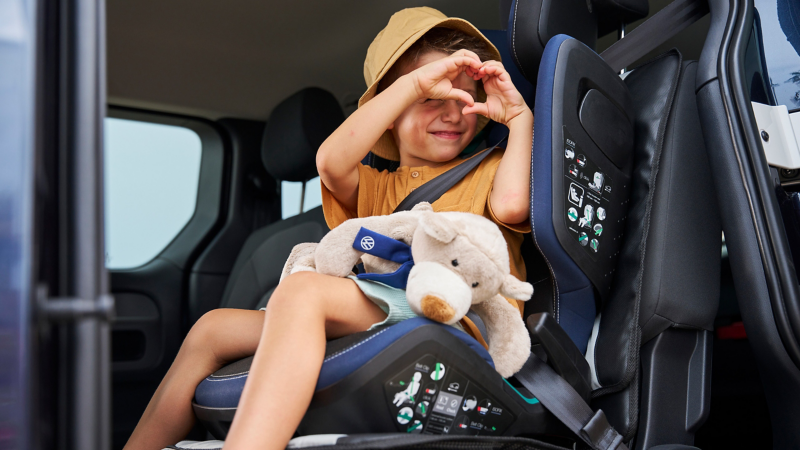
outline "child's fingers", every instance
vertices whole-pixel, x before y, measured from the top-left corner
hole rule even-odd
[[[472,105],[465,106],[462,110],[462,114],[479,114],[488,117],[489,113],[488,108],[486,104],[481,102],[477,102]]]
[[[478,55],[475,53],[469,50],[465,49],[461,49],[453,54],[453,55],[462,56],[466,56],[471,58],[479,62],[480,64],[480,59]]]
[[[496,61],[486,61],[482,66],[479,72],[483,74],[498,75],[503,73],[507,73],[504,67],[500,62]]]
[[[455,88],[453,88],[445,95],[444,99],[450,99],[460,101],[470,106],[474,105],[474,99],[470,94],[465,91]]]
[[[455,58],[459,66],[464,66],[470,68],[474,72],[480,71],[482,64],[479,59],[468,56],[463,55]]]

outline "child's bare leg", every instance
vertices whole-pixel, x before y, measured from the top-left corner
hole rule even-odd
[[[263,326],[264,313],[260,311],[225,309],[218,309],[205,314],[192,328],[183,343],[175,360],[154,394],[137,426],[125,446],[125,450],[144,449],[151,450],[173,445],[184,437],[190,431],[195,418],[191,405],[196,387],[204,378],[229,362],[252,355],[256,350]]]
[[[371,325],[384,319],[387,315],[363,294],[352,280],[308,272],[300,272],[289,276],[281,282],[268,303],[261,339],[224,449],[283,449],[292,436],[311,400],[324,357],[326,338],[335,338],[365,330]]]

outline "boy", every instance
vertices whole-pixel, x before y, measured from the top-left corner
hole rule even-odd
[[[370,46],[364,68],[369,87],[358,108],[321,146],[316,159],[323,187],[323,209],[330,228],[351,217],[390,213],[411,190],[462,161],[457,158],[485,123],[478,114],[507,125],[511,131],[504,156],[497,150],[434,204],[435,211],[454,210],[485,215],[499,224],[509,244],[512,273],[524,280],[524,268],[520,254],[521,233],[526,231],[529,203],[530,153],[534,117],[500,63],[496,50],[471,24],[459,19],[449,19],[431,8],[414,8],[398,12]],[[226,444],[225,449],[267,448],[283,449],[292,436],[310,402],[324,356],[326,341],[406,318],[402,293],[376,283],[303,272],[284,278],[272,296],[265,311],[215,310],[202,317],[190,332],[128,442],[125,449],[160,449],[177,441],[189,431],[194,419],[191,404],[195,388],[203,378],[227,363],[256,353]],[[370,152],[399,162],[401,167],[394,173],[379,173],[358,163]],[[269,406],[281,404],[280,418]],[[480,338],[468,322],[467,331]],[[474,101],[485,93],[486,97],[485,103]]]

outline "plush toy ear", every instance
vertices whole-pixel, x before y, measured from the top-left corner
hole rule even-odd
[[[419,220],[419,225],[426,234],[443,243],[449,243],[458,235],[455,224],[443,216],[444,215],[431,212],[422,214]]]
[[[421,202],[417,204],[410,210],[413,211],[433,211],[433,209],[430,203],[428,202]]]
[[[533,291],[533,286],[529,283],[520,281],[512,275],[506,274],[502,285],[500,288],[500,292],[503,296],[512,298],[517,300],[526,301],[532,297]]]

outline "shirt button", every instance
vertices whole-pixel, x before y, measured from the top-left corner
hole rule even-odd
[[[417,178],[419,176],[419,172],[417,171],[413,171],[411,174],[411,175],[413,178]]]

